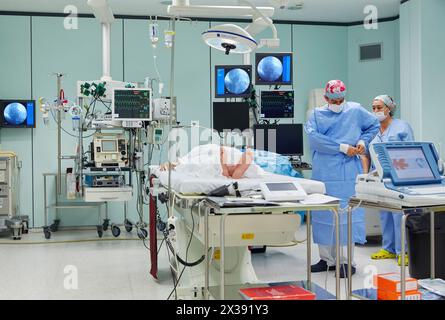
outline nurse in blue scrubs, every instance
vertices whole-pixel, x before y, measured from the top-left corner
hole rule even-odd
[[[413,131],[410,125],[406,122],[402,120],[393,118],[396,107],[394,100],[389,95],[380,95],[374,99],[372,108],[374,113],[380,122],[380,131],[370,144],[379,143],[403,141],[414,141]],[[381,211],[380,216],[381,226],[383,238],[382,243],[382,248],[377,252],[371,255],[371,259],[393,259],[398,258],[398,264],[401,265],[401,222],[402,218],[401,214],[387,211]],[[408,263],[407,256],[405,262]]]

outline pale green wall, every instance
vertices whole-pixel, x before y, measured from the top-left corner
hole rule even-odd
[[[64,30],[62,17],[49,17],[0,16],[0,42],[7,45],[0,52],[0,98],[56,97],[56,81],[51,72],[66,72],[63,85],[67,97],[74,98],[76,80],[97,80],[101,75],[101,28],[95,19],[80,18],[78,30]],[[309,89],[323,87],[328,79],[341,78],[353,88],[348,92],[362,101],[367,99],[361,83],[363,69],[349,61],[349,48],[354,42],[355,27],[342,27],[277,24],[282,46],[276,51],[294,51],[295,124],[305,121]],[[199,120],[202,126],[212,126],[212,104],[214,92],[213,72],[215,64],[243,64],[242,56],[233,55],[227,56],[221,52],[208,48],[201,39],[201,32],[215,23],[203,22],[177,22],[175,72],[175,94],[178,100],[178,121],[187,125],[192,120]],[[43,183],[42,172],[56,172],[56,126],[53,120],[47,127],[42,123],[41,115],[37,111],[37,129],[1,129],[0,134],[3,149],[16,151],[23,162],[21,191],[23,213],[32,215],[34,209],[34,219],[31,225],[38,227],[43,226]],[[148,20],[126,19],[117,19],[112,29],[112,75],[114,80],[143,81],[146,76],[156,77],[153,61],[153,49],[148,35]],[[163,95],[169,95],[170,69],[170,51],[163,46],[163,36],[155,52],[164,85]],[[97,214],[93,211],[62,211],[62,225],[97,225]],[[63,155],[74,154],[75,139],[63,133]],[[388,22],[377,35],[367,39],[367,33],[360,36],[366,43],[376,38],[389,39],[384,30],[395,32]],[[122,222],[122,204],[110,204],[111,219],[117,222]],[[154,154],[153,164],[165,159],[167,150],[163,150],[161,159],[159,151]],[[129,204],[131,220],[136,221],[135,201]],[[167,21],[158,21],[161,32],[169,26]],[[67,116],[62,125],[70,131],[71,122]],[[310,160],[307,142],[305,160]],[[265,31],[263,37],[270,36],[270,31]],[[389,55],[392,46],[384,49]],[[64,167],[73,165],[68,161]],[[148,207],[143,214],[147,217]],[[385,59],[385,66],[391,62]],[[398,84],[392,84],[395,91]],[[250,60],[254,64],[254,54]]]
[[[422,105],[422,78],[421,57],[422,53],[421,30],[422,21],[420,11],[421,13],[421,2],[412,0],[400,6],[400,58],[401,66],[400,70],[401,96],[401,103],[405,106],[402,110],[402,118],[410,123],[414,131],[414,134],[417,139],[422,139],[422,110],[418,107]]]
[[[443,22],[445,14],[445,1],[441,0],[427,0],[422,2],[422,29],[421,33],[422,43],[422,95],[423,99],[422,108],[423,115],[422,119],[423,133],[423,139],[426,141],[432,141],[441,145],[442,156],[445,154],[445,128],[444,124],[445,114],[445,109],[443,103],[443,90],[445,82],[445,26]]]
[[[0,16],[0,40],[2,44],[0,52],[0,99],[31,98],[31,64],[30,17]],[[0,136],[1,150],[13,151],[18,154],[23,163],[21,184],[20,204],[23,211],[32,216],[33,206],[32,199],[33,195],[32,180],[33,174],[32,167],[33,163],[32,159],[33,155],[32,148],[33,148],[32,137],[34,129],[24,129],[20,130],[12,129],[0,129]]]
[[[323,88],[328,80],[335,79],[341,79],[347,83],[347,27],[334,27],[293,25],[294,74],[295,104],[295,117],[297,123],[304,123],[306,120],[309,90],[316,88]],[[304,135],[305,152],[304,161],[311,162],[311,155],[306,135]]]
[[[387,94],[393,97],[399,105],[395,116],[398,116],[402,107],[400,104],[400,89],[399,36],[399,25],[398,21],[378,23],[378,29],[367,30],[362,25],[350,27],[348,29],[348,99],[360,103],[371,111],[372,99],[376,96],[382,94]],[[383,56],[381,60],[372,60],[364,62],[360,62],[359,55],[359,49],[360,45],[371,44],[382,43],[383,47]]]
[[[437,146],[441,144],[442,158],[445,153],[445,129],[442,122],[445,117],[445,110],[443,106],[442,89],[445,82],[445,64],[444,60],[445,52],[445,27],[442,21],[445,14],[445,2],[441,0],[411,0],[401,5],[400,20],[401,60],[401,98],[406,108],[403,111],[402,116],[412,123],[417,138],[424,141],[433,141]]]

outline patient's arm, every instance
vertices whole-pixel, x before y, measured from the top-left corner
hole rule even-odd
[[[233,173],[231,174],[232,178],[237,179],[238,179],[242,178],[244,174],[248,169],[252,163],[253,161],[253,153],[251,150],[247,150],[242,156],[239,162],[234,169]]]
[[[363,173],[369,173],[370,165],[370,160],[368,156],[364,155],[360,155],[360,161],[361,159],[363,169]]]

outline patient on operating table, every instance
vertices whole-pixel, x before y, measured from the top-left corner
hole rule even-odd
[[[244,178],[253,178],[265,173],[260,167],[253,162],[253,152],[249,150],[242,152],[236,148],[221,146],[214,144],[208,144],[195,147],[185,156],[179,158],[177,162],[171,163],[172,170],[181,171],[201,177],[219,177],[223,176],[229,178],[237,179]],[[160,166],[161,171],[168,170],[168,162]]]

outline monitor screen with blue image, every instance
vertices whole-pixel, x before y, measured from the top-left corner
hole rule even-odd
[[[245,98],[251,96],[252,84],[251,77],[252,71],[252,67],[249,65],[220,65],[215,67],[215,98]]]
[[[0,100],[0,127],[7,128],[35,128],[35,100]]]
[[[256,53],[256,65],[255,72],[256,70],[255,83],[257,85],[293,85],[293,59],[292,53]]]

